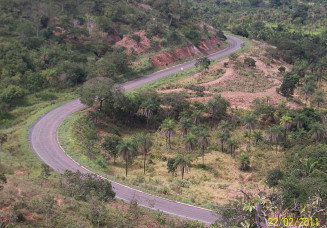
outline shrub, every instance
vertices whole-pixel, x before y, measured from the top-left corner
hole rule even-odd
[[[283,172],[279,169],[273,169],[269,170],[267,175],[266,182],[267,184],[270,188],[273,187],[277,186],[279,182],[283,177]]]
[[[255,67],[256,65],[256,61],[252,58],[245,58],[244,60],[244,64],[248,65],[250,67]]]
[[[138,35],[133,34],[131,37],[132,39],[138,43],[141,41],[141,37]]]
[[[283,66],[281,66],[278,70],[281,72],[285,72],[286,70],[287,69]]]
[[[50,93],[42,92],[43,93],[39,93],[38,92],[37,97],[44,101],[50,101],[58,99],[59,98],[55,95]]]

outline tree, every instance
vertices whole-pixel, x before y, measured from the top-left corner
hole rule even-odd
[[[169,158],[167,162],[167,165],[168,173],[172,173],[173,177],[176,171],[175,160],[175,159],[176,158]]]
[[[255,124],[257,121],[256,117],[252,114],[247,114],[244,118],[244,122],[246,123],[245,128],[249,130],[249,146],[251,143],[250,139],[251,137],[251,132],[254,131],[255,127]]]
[[[297,81],[298,83],[299,77],[297,75],[293,75],[289,73],[286,73],[284,76],[282,84],[280,88],[280,90],[283,96],[287,97],[291,97],[294,93],[294,91]]]
[[[2,153],[2,147],[5,142],[7,142],[7,134],[1,133],[0,134],[0,150]],[[0,166],[1,164],[1,156],[0,158]]]
[[[41,88],[44,82],[44,80],[41,74],[29,71],[26,72],[27,83],[27,87],[31,92],[32,90],[35,96],[37,90]]]
[[[178,154],[175,158],[175,162],[174,166],[177,168],[180,168],[181,172],[181,175],[182,179],[184,178],[184,174],[185,170],[189,170],[189,168],[191,165],[191,157],[190,155],[186,155]]]
[[[229,133],[229,132],[232,128],[232,127],[228,121],[222,120],[219,124],[218,129],[219,129],[224,132]]]
[[[205,70],[206,71],[208,70],[211,63],[211,61],[207,58],[209,57],[204,57],[197,59],[197,60],[195,64],[196,67],[200,67],[200,68]]]
[[[41,201],[40,202],[40,207],[43,213],[44,214],[45,214],[46,227],[49,227],[48,220],[50,216],[54,213],[54,208],[56,203],[53,196],[47,194],[43,196]]]
[[[217,138],[220,139],[221,147],[221,152],[224,152],[224,143],[228,140],[229,136],[230,138],[229,133],[225,132],[221,130],[221,132],[220,130],[217,134]]]
[[[296,114],[293,120],[295,121],[297,128],[298,129],[299,129],[303,128],[303,124],[306,119],[306,116],[302,113],[296,113]]]
[[[147,134],[140,133],[136,135],[134,140],[135,140],[141,152],[142,150],[144,157],[144,173],[145,175],[146,165],[146,157],[153,143],[152,142],[152,138],[150,134],[149,133]]]
[[[218,117],[220,118],[225,115],[226,115],[227,107],[229,106],[229,102],[225,99],[219,94],[215,94],[213,98],[208,101],[207,106],[209,110],[208,110],[211,115],[211,131],[213,126],[214,117]]]
[[[316,151],[316,147],[317,141],[320,141],[323,137],[325,135],[326,129],[321,123],[317,122],[316,122],[310,125],[310,132],[315,142],[315,149]]]
[[[259,142],[263,140],[262,132],[258,130],[257,131],[253,131],[253,135],[255,144],[257,145]]]
[[[45,182],[47,179],[51,174],[51,172],[50,174],[51,170],[49,166],[47,164],[43,163],[42,162],[41,169],[41,175],[42,181],[41,183]]]
[[[245,171],[249,169],[250,160],[248,155],[244,153],[241,153],[238,158],[238,159],[241,164],[240,169],[243,171]]]
[[[121,137],[120,137],[116,135],[111,135],[113,136],[106,136],[102,145],[103,149],[105,149],[109,154],[109,155],[113,156],[114,160],[114,166],[116,163],[116,156],[119,154],[117,146],[119,145],[122,140]]]
[[[196,145],[197,140],[196,136],[191,133],[190,133],[184,138],[183,142],[184,140],[186,152],[189,153],[193,150]]]
[[[101,111],[103,106],[103,102],[105,101],[109,103],[113,103],[113,99],[112,92],[111,92],[114,86],[113,81],[107,78],[99,77],[91,80],[90,80],[84,84],[82,88],[79,92],[81,102],[86,105],[90,107],[92,107],[95,102],[100,102],[99,109],[99,111]]]
[[[325,99],[324,98],[324,94],[323,90],[318,90],[316,93],[316,95],[313,100],[313,102],[315,105],[316,103],[319,111],[320,105],[320,104],[324,103]]]
[[[3,185],[1,184],[6,184],[7,183],[7,179],[4,173],[2,172],[0,172],[0,191],[3,189]]]
[[[195,110],[192,114],[193,123],[196,125],[198,125],[202,117],[202,111],[200,110]]]
[[[201,148],[202,154],[202,163],[204,166],[204,158],[205,150],[209,144],[209,142],[208,138],[210,137],[209,133],[207,129],[203,128],[204,129],[200,129],[198,133],[197,131],[198,143],[199,147]]]
[[[158,102],[154,99],[150,97],[151,98],[146,99],[140,106],[142,111],[142,115],[146,118],[147,124],[147,129],[149,129],[149,122],[151,118],[152,118],[154,113],[158,108]]]
[[[271,131],[272,137],[272,141],[274,141],[276,146],[276,155],[278,151],[277,152],[277,148],[281,139],[281,135],[284,130],[282,126],[278,125],[280,126],[276,126],[272,127]]]
[[[128,167],[128,163],[131,162],[132,162],[132,160],[137,154],[137,149],[135,143],[132,139],[125,139],[121,141],[121,142],[118,146],[118,150],[120,154],[121,159],[124,160],[125,160],[125,165],[126,175],[127,177]]]
[[[292,118],[286,115],[282,117],[280,121],[281,126],[283,127],[284,131],[285,145],[287,141],[287,131],[289,131],[291,129],[292,125]]]
[[[176,133],[174,129],[175,129],[175,122],[173,120],[169,119],[165,119],[161,125],[161,133],[165,136],[166,140],[166,148],[169,153],[170,149],[170,144],[171,136],[175,135],[175,133]]]
[[[108,211],[102,201],[100,201],[95,197],[93,196],[90,201],[87,210],[87,217],[91,222],[93,224],[98,226],[96,227],[99,227],[105,224]]]
[[[190,119],[186,119],[182,118],[179,123],[179,128],[182,132],[182,136],[185,137],[188,133],[188,132],[192,127],[193,125]]]
[[[234,153],[236,148],[238,148],[238,142],[232,137],[230,138],[228,138],[227,143],[227,145],[232,156]]]

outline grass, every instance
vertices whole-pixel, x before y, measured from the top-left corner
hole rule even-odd
[[[80,139],[82,137],[76,129],[76,126],[82,126],[79,120],[83,115],[76,113],[65,120],[59,129],[60,143],[68,154],[79,163],[97,173],[117,182],[136,188],[149,193],[158,195],[167,198],[211,209],[213,204],[227,203],[230,198],[240,195],[239,189],[245,189],[251,192],[256,192],[258,188],[263,189],[264,184],[263,182],[267,171],[266,167],[277,167],[282,158],[283,151],[275,154],[274,150],[264,143],[252,146],[250,151],[246,152],[246,147],[247,141],[243,135],[245,130],[242,126],[238,128],[232,133],[236,140],[240,142],[240,148],[233,157],[227,153],[220,152],[220,144],[216,142],[215,135],[216,131],[211,132],[210,146],[205,156],[205,169],[201,168],[202,159],[201,161],[200,151],[196,150],[192,152],[193,160],[193,164],[190,172],[185,174],[185,181],[181,181],[179,170],[174,178],[168,171],[167,173],[167,159],[174,156],[178,151],[183,152],[185,149],[180,132],[172,140],[172,150],[168,154],[166,150],[164,137],[158,132],[152,132],[154,139],[154,145],[150,152],[152,163],[147,165],[147,170],[145,175],[143,175],[143,159],[142,155],[135,159],[133,163],[129,168],[129,174],[125,178],[125,173],[124,162],[117,158],[117,165],[113,165],[113,160],[106,160],[107,168],[103,168],[97,163],[95,159],[90,159],[91,156],[85,152],[84,146]],[[122,125],[110,123],[106,126],[101,128],[101,138],[108,134],[112,134],[113,129],[118,129],[123,137],[131,137],[135,132],[146,131],[143,129],[132,129],[129,131]],[[240,171],[237,156],[243,152],[249,153],[251,161],[251,171],[247,172]],[[100,150],[100,139],[94,147]]]

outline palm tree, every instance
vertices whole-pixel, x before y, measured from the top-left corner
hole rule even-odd
[[[212,99],[210,100],[209,100],[207,104],[209,109],[209,111],[211,115],[211,123],[210,125],[212,131],[212,129],[214,116],[217,110],[219,104],[217,100],[216,99]]]
[[[276,126],[272,127],[271,131],[272,135],[272,141],[274,141],[276,146],[276,155],[278,151],[278,149],[277,151],[279,143],[281,139],[281,135],[283,131],[283,130],[282,126],[278,125],[280,126]]]
[[[207,129],[203,128],[204,129],[199,130],[197,134],[198,138],[198,144],[200,147],[202,151],[202,164],[204,164],[204,156],[205,150],[209,144],[209,142],[208,138],[210,137],[209,133]]]
[[[241,164],[241,170],[243,171],[248,170],[250,162],[249,156],[247,154],[243,153],[241,153],[239,157],[238,158],[238,159]]]
[[[182,132],[182,136],[185,137],[190,129],[192,128],[192,123],[190,119],[186,119],[182,118],[179,123],[179,128]]]
[[[161,127],[161,131],[164,136],[165,136],[166,140],[166,148],[169,153],[170,149],[170,144],[171,136],[175,135],[175,133],[176,133],[174,129],[175,129],[175,125],[176,125],[174,121],[170,119],[165,119],[162,124]]]
[[[2,151],[2,147],[5,142],[7,142],[7,137],[8,139],[7,134],[0,133],[0,153]],[[0,165],[1,163],[1,157],[0,159]]]
[[[321,123],[317,122],[316,122],[312,124],[311,123],[310,130],[311,128],[310,132],[312,136],[312,137],[315,141],[315,149],[316,151],[316,147],[317,141],[318,141],[322,139],[325,133],[326,129]]]
[[[251,115],[247,114],[244,118],[244,122],[246,123],[245,128],[249,130],[249,144],[251,144],[250,137],[251,139],[251,132],[254,131],[255,127],[255,123],[257,122],[256,118],[252,113]]]
[[[233,152],[234,154],[236,148],[238,148],[238,142],[233,138],[229,138],[227,141],[227,145],[230,151],[231,155],[233,155]]]
[[[287,130],[290,130],[292,125],[291,126],[292,120],[292,118],[288,116],[283,116],[280,121],[282,127],[283,127],[284,131],[285,145],[287,141]]]
[[[189,133],[184,139],[185,146],[186,150],[186,152],[190,153],[194,148],[196,144],[197,140],[196,136],[191,133]]]
[[[219,124],[218,130],[219,129],[227,133],[229,133],[229,132],[232,128],[232,127],[228,121],[222,120]]]
[[[272,148],[273,134],[273,130],[271,129],[274,129],[270,126],[268,126],[268,128],[266,130],[266,137],[265,137],[268,142],[269,140],[270,146],[270,148]]]
[[[305,115],[301,113],[297,113],[294,118],[295,123],[296,121],[297,129],[301,129],[303,126],[304,120],[305,122],[306,117]]]
[[[224,150],[224,144],[227,140],[229,137],[229,133],[223,131],[219,131],[217,134],[217,138],[221,139],[220,140],[221,146],[221,152],[225,151]]]
[[[260,141],[264,140],[263,139],[262,132],[258,130],[254,131],[253,132],[254,139],[256,146],[259,142]]]
[[[199,124],[202,117],[202,111],[200,110],[195,110],[192,115],[193,122],[196,126],[197,125]]]
[[[146,157],[153,143],[152,140],[151,134],[146,134],[140,133],[134,136],[134,140],[137,144],[139,148],[143,153],[144,157],[144,173],[145,175],[146,165]]]
[[[324,102],[325,101],[324,98],[324,92],[322,90],[318,90],[316,93],[316,95],[314,99],[313,98],[313,102],[317,104],[318,109],[319,111],[320,104]]]
[[[181,169],[181,173],[182,179],[184,178],[184,174],[185,170],[189,170],[189,168],[191,165],[191,156],[189,155],[185,155],[179,154],[175,157],[175,161],[174,165],[176,168],[180,168]]]
[[[124,139],[117,147],[120,154],[121,159],[124,160],[125,160],[126,166],[125,165],[126,171],[126,175],[127,177],[128,166],[128,162],[132,161],[133,157],[137,155],[137,149],[135,143],[133,139]]]

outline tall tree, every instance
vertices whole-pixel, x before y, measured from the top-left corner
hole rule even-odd
[[[202,164],[204,164],[204,158],[205,150],[208,146],[209,144],[209,140],[208,138],[210,137],[209,133],[207,129],[203,128],[204,129],[200,129],[197,133],[198,140],[198,144],[201,149],[202,153]]]
[[[0,134],[0,150],[2,153],[2,147],[5,142],[7,142],[7,134],[1,133]],[[1,156],[0,158],[0,166],[1,164]]]
[[[278,125],[280,126],[275,126],[271,129],[272,133],[272,139],[275,143],[276,147],[276,155],[278,151],[278,146],[281,139],[281,135],[284,130],[282,127],[283,126]]]
[[[238,142],[232,137],[227,140],[227,145],[232,156],[234,153],[236,148],[238,148]]]
[[[126,177],[128,173],[128,163],[133,161],[131,160],[136,156],[138,151],[137,150],[135,143],[133,139],[124,139],[118,146],[118,150],[120,154],[121,159],[125,161],[125,165]]]
[[[121,137],[120,137],[116,135],[111,135],[113,136],[106,136],[102,145],[103,149],[105,149],[109,154],[111,156],[114,158],[114,166],[116,163],[116,156],[119,154],[117,146],[121,143],[122,140]]]
[[[287,141],[287,131],[289,131],[291,129],[292,125],[292,118],[286,115],[282,117],[280,121],[280,123],[284,130],[284,133],[285,145]]]
[[[191,157],[190,155],[186,155],[178,154],[175,158],[175,162],[174,166],[177,168],[180,168],[181,172],[181,176],[183,180],[184,176],[185,170],[188,171],[190,166],[191,166],[191,161],[192,163]]]
[[[183,142],[184,140],[186,152],[189,153],[195,148],[197,140],[196,136],[191,133],[190,133],[184,138]]]
[[[314,97],[313,102],[315,105],[316,103],[319,111],[319,109],[321,104],[325,101],[324,96],[324,91],[322,90],[318,90],[316,93],[315,97]]]
[[[153,143],[152,140],[151,134],[148,134],[140,133],[136,135],[134,139],[137,144],[139,148],[142,152],[144,156],[144,173],[145,175],[146,167],[146,157]]]
[[[192,127],[193,125],[190,119],[186,119],[182,118],[179,123],[179,129],[181,130],[183,138],[184,137],[188,134],[188,132]]]
[[[229,133],[221,130],[221,132],[220,130],[217,134],[217,138],[220,139],[221,147],[221,152],[224,152],[224,147],[225,143],[228,139],[230,137]]]
[[[311,124],[310,128],[310,132],[315,142],[315,149],[316,151],[316,147],[317,141],[320,141],[323,137],[325,134],[326,130],[325,126],[318,122],[314,122],[316,123]]]
[[[244,117],[245,127],[245,128],[249,130],[249,136],[251,139],[251,132],[254,131],[256,122],[257,122],[256,116],[255,116],[252,114],[248,114]],[[250,144],[251,144],[250,140],[249,143]]]
[[[176,133],[174,129],[175,129],[175,125],[176,125],[174,121],[170,119],[165,119],[161,125],[160,127],[161,129],[161,133],[165,136],[166,140],[166,148],[169,153],[170,149],[171,136],[175,135],[175,133]]]

